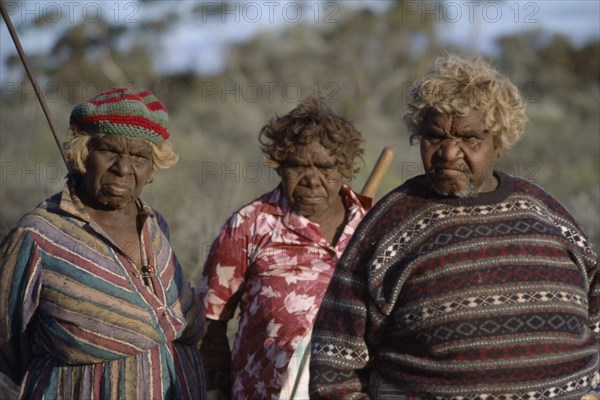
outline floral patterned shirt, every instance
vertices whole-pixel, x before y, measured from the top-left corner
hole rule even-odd
[[[370,200],[354,192],[345,184],[342,189],[348,214],[347,223],[335,246],[328,243],[319,226],[291,209],[280,187],[264,195],[235,213],[227,220],[213,244],[199,286],[203,297],[207,319],[228,320],[234,317],[236,307],[240,304],[240,320],[232,351],[232,394],[235,399],[254,398],[270,399],[278,397],[290,360],[297,346],[311,329],[315,316],[330,280],[337,261],[370,204]]]

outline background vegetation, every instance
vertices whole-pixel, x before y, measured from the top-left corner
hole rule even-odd
[[[57,22],[67,26],[54,40],[50,53],[28,53],[59,132],[66,132],[70,110],[75,104],[107,87],[132,82],[155,93],[170,110],[172,139],[181,161],[171,169],[159,172],[154,182],[145,189],[144,198],[169,220],[173,245],[190,280],[196,282],[209,247],[223,221],[238,208],[278,184],[278,175],[264,166],[256,138],[261,126],[274,116],[291,110],[301,98],[319,93],[325,97],[333,109],[352,120],[366,138],[365,168],[352,183],[359,190],[384,145],[392,146],[396,159],[378,193],[378,197],[422,171],[417,148],[409,146],[407,131],[401,121],[405,97],[413,81],[424,73],[436,57],[452,51],[466,57],[476,56],[469,47],[440,45],[445,24],[417,13],[407,14],[407,1],[390,1],[388,7],[378,12],[366,8],[346,7],[340,2],[321,5],[335,4],[336,17],[328,21],[324,12],[316,23],[309,21],[285,24],[280,30],[266,30],[228,48],[223,69],[207,74],[193,69],[169,74],[156,67],[164,56],[158,39],[171,34],[183,17],[176,9],[187,3],[186,18],[197,18],[200,23],[222,18],[212,4],[172,2],[158,17],[139,19],[135,24],[105,19]],[[576,46],[568,38],[537,29],[498,38],[496,53],[485,57],[520,87],[528,105],[529,122],[526,135],[501,161],[502,170],[537,182],[554,195],[574,214],[598,248],[600,241],[600,128],[599,124],[600,84],[600,43],[598,39]],[[62,187],[66,171],[30,84],[24,78],[19,60],[14,56],[1,61],[8,63],[2,81],[0,132],[0,238],[4,237],[22,214]],[[58,20],[49,14],[17,25],[20,33],[42,35]],[[0,398],[14,396],[14,388],[0,379]],[[234,9],[234,2],[217,5]],[[314,4],[300,3],[305,11]]]

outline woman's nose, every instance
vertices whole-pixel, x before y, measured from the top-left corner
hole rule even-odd
[[[131,174],[133,171],[132,161],[130,157],[128,155],[124,154],[120,154],[115,162],[114,167],[120,176]]]
[[[304,175],[303,180],[306,185],[310,187],[318,186],[319,182],[319,173],[318,168],[314,167],[306,167]]]

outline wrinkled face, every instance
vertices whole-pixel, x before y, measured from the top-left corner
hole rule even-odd
[[[283,189],[290,206],[298,213],[312,220],[317,219],[324,214],[333,210],[335,206],[341,202],[340,192],[343,179],[338,167],[336,158],[316,140],[306,145],[298,146],[293,154],[289,154],[281,164],[279,172],[281,176]]]
[[[421,155],[428,181],[433,189],[440,194],[448,196],[467,197],[475,196],[480,193],[494,190],[497,184],[493,174],[493,170],[496,160],[501,154],[501,150],[495,146],[494,137],[487,132],[484,119],[480,113],[473,111],[463,116],[439,113],[435,111],[429,111],[424,121],[421,139]]]
[[[109,135],[101,137],[93,137],[88,144],[89,154],[85,162],[86,172],[83,176],[82,195],[96,207],[112,210],[121,209],[135,202],[139,196],[145,184],[153,172],[153,152],[149,143],[141,139]]]

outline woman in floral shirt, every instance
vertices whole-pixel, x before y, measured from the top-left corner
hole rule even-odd
[[[343,182],[358,171],[354,162],[363,155],[361,134],[346,120],[333,114],[321,99],[309,99],[284,116],[273,120],[262,129],[259,140],[269,165],[275,168],[281,178],[281,184],[232,215],[225,223],[212,246],[200,284],[209,325],[202,349],[209,377],[225,396],[237,399],[308,399],[308,358],[310,335],[314,319],[339,257],[371,202],[353,191]],[[227,321],[232,318],[238,305],[241,311],[239,324],[230,359],[226,331]]]

